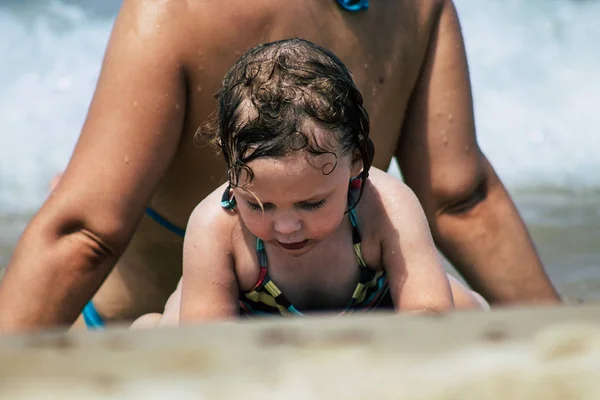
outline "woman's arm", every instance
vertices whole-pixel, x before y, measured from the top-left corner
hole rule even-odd
[[[178,49],[179,21],[185,13],[186,1],[150,2],[139,0],[125,0],[116,21],[106,52],[100,77],[83,129],[68,166],[59,184],[29,224],[19,242],[0,286],[0,332],[18,331],[72,323],[106,277],[127,245],[158,182],[170,163],[178,146],[184,117],[186,85]]]
[[[387,175],[384,180],[385,191],[381,196],[381,202],[382,212],[378,213],[381,219],[379,222],[382,245],[383,263],[388,275],[393,302],[396,310],[401,311],[445,311],[453,308],[453,299],[449,281],[441,263],[432,239],[425,215],[415,195],[407,186]]]
[[[491,301],[500,303],[521,302],[558,302],[559,298],[543,268],[524,223],[505,188],[479,147],[476,138],[470,82],[464,44],[456,11],[451,0],[443,0],[437,27],[432,33],[428,52],[418,81],[413,92],[401,138],[396,154],[406,183],[415,191],[427,214],[436,243],[456,268],[475,290]],[[502,110],[498,110],[498,118],[504,118]]]
[[[189,220],[184,242],[182,290],[180,317],[181,323],[208,320],[218,320],[229,319],[237,317],[239,310],[239,289],[235,272],[232,245],[232,233],[233,217],[219,207],[220,198],[211,195],[196,207]]]

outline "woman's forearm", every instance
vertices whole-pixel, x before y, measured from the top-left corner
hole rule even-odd
[[[460,213],[441,213],[436,216],[435,229],[436,242],[455,267],[465,278],[472,287],[492,303],[559,302],[560,299],[545,271],[524,223],[508,193],[489,165],[490,172],[484,193],[470,208]]]
[[[51,229],[38,218],[33,220],[21,238],[3,278],[0,282],[0,332],[7,333],[35,330],[73,323],[81,311],[86,302],[90,300],[113,267],[117,259],[117,252],[109,247],[99,236],[84,228],[79,228],[60,234],[61,229]]]

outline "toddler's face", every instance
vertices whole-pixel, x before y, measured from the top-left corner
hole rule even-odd
[[[262,158],[251,161],[248,165],[252,170],[254,175],[253,180],[244,189],[238,188],[234,189],[238,210],[243,222],[252,234],[266,242],[278,247],[290,255],[298,256],[304,254],[335,231],[339,226],[348,207],[347,200],[349,181],[352,175],[358,173],[352,165],[349,156],[338,155],[336,168],[331,171],[332,166],[336,163],[335,155],[328,154],[313,156],[304,151],[298,151],[282,158]]]

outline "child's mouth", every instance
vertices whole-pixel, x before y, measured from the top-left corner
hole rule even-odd
[[[303,248],[308,244],[309,240],[303,240],[305,241],[290,243],[284,243],[277,241],[278,244],[283,248],[287,250],[298,250]]]

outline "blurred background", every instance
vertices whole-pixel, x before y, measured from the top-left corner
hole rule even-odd
[[[465,35],[475,102],[475,113],[479,143],[508,187],[524,217],[551,278],[563,296],[570,300],[600,301],[600,158],[597,154],[600,150],[600,53],[597,42],[600,38],[600,0],[455,0]],[[0,0],[0,269],[7,264],[13,248],[26,223],[44,200],[51,177],[65,167],[83,123],[99,71],[103,54],[120,0]]]

